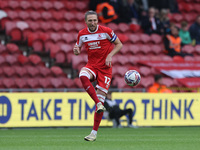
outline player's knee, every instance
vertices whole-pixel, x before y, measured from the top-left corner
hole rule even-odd
[[[81,72],[79,74],[79,78],[82,79],[83,77],[87,77],[89,80],[91,78],[90,74],[86,71],[85,70],[81,70]]]
[[[97,94],[98,99],[104,104],[105,100],[105,96],[100,94]]]

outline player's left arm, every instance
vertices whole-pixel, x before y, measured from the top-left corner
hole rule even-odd
[[[119,39],[118,36],[114,42],[113,42],[115,45],[114,49],[109,53],[106,59],[106,62],[105,62],[108,67],[112,67],[112,57],[121,50],[121,49],[123,45]]]

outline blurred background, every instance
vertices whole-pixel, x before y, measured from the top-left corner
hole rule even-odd
[[[173,92],[198,92],[200,85],[200,25],[200,0],[168,0],[164,1],[154,0],[110,0],[104,1],[92,0],[9,0],[0,1],[0,38],[1,42],[0,47],[0,91],[4,91],[8,92],[17,91],[83,91],[82,86],[78,78],[78,73],[87,61],[87,56],[85,48],[83,48],[80,56],[73,56],[72,50],[77,38],[78,31],[85,27],[84,18],[84,13],[90,9],[97,11],[100,16],[99,23],[107,26],[113,29],[124,45],[122,49],[113,59],[113,77],[110,91],[132,91],[147,92],[153,86],[158,75],[162,75],[162,81],[159,83],[168,88]],[[126,85],[124,81],[124,75],[126,71],[132,69],[137,70],[141,75],[142,79],[140,84],[136,87],[132,88]],[[113,10],[111,14],[107,12]]]

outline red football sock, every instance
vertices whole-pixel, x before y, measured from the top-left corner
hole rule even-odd
[[[99,126],[102,119],[103,113],[102,111],[99,115],[95,110],[94,119],[94,121],[93,130],[98,131]],[[102,102],[102,104],[103,104],[103,103]]]
[[[97,96],[95,89],[88,78],[89,77],[83,76],[81,76],[80,79],[84,88],[86,91],[94,101],[95,103],[96,104],[100,102]]]

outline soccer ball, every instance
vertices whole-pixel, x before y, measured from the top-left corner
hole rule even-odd
[[[124,76],[126,84],[130,86],[134,86],[138,85],[141,79],[141,77],[139,73],[135,70],[130,70],[125,73],[125,78]]]

